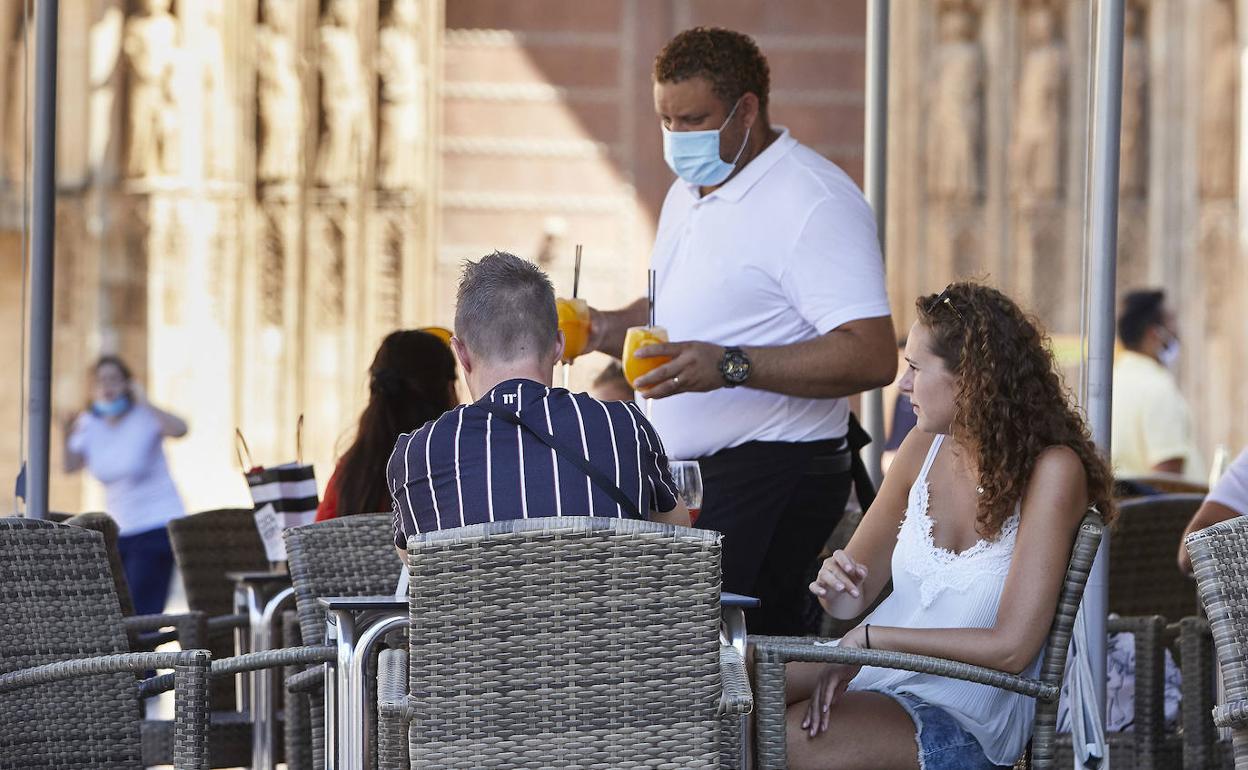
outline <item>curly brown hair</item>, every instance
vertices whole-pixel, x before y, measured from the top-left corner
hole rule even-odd
[[[675,36],[662,50],[655,59],[653,77],[656,83],[677,83],[699,75],[711,83],[714,94],[727,105],[735,104],[747,91],[758,97],[760,114],[767,115],[770,74],[768,62],[753,40],[745,34],[721,28],[699,26],[684,31]]]
[[[959,380],[955,417],[950,431],[957,441],[974,450],[979,459],[980,496],[977,523],[982,538],[996,538],[1021,497],[1040,454],[1051,446],[1067,446],[1077,454],[1086,473],[1088,498],[1108,523],[1117,515],[1112,498],[1112,473],[1091,439],[1083,417],[1071,404],[1070,395],[1057,373],[1047,336],[1037,320],[1025,314],[1014,301],[996,289],[970,282],[951,283],[943,292],[917,298],[918,321],[932,334],[932,351]]]

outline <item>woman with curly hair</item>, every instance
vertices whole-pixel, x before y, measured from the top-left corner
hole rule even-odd
[[[898,386],[912,401],[918,425],[904,440],[875,500],[848,545],[826,560],[810,589],[832,617],[853,619],[867,609],[891,579],[894,590],[863,622],[840,641],[841,645],[935,656],[1028,675],[1036,675],[1077,529],[1089,504],[1112,519],[1111,475],[1058,376],[1043,332],[1011,299],[997,290],[972,283],[953,283],[940,294],[921,297],[906,348],[907,369]],[[869,667],[790,663],[787,724],[790,769],[839,768],[969,770],[1013,765],[1029,741],[1035,701],[1000,689],[926,674]]]

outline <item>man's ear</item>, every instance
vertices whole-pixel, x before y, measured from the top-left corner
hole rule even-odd
[[[742,96],[740,109],[743,113],[743,125],[748,128],[755,125],[760,116],[760,104],[758,96],[752,92],[747,92]]]
[[[566,344],[565,335],[561,329],[557,331],[556,342],[553,352],[553,360],[556,364],[562,359]]]
[[[461,367],[465,374],[471,373],[474,365],[470,351],[457,336],[452,336],[450,343],[452,349],[456,357],[459,361]]]

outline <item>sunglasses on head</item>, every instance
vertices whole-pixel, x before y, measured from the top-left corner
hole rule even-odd
[[[945,305],[955,314],[959,321],[964,323],[964,319],[961,313],[956,307],[953,302],[950,295],[950,290],[954,284],[948,284],[941,293],[937,295],[929,305],[927,310],[929,314],[933,313],[939,306]]]

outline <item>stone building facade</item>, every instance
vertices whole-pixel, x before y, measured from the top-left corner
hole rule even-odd
[[[696,24],[726,25],[753,34],[772,64],[772,119],[861,179],[866,2],[811,0],[88,0],[61,4],[54,410],[66,418],[87,401],[86,365],[101,352],[119,352],[135,366],[152,400],[190,418],[191,436],[168,445],[177,480],[191,510],[246,502],[235,454],[234,428],[242,428],[255,461],[313,460],[323,484],[366,396],[366,367],[381,336],[395,327],[450,322],[459,263],[497,248],[511,250],[547,266],[560,293],[570,291],[574,245],[585,244],[582,297],[607,308],[640,296],[657,212],[672,177],[663,162],[649,76],[653,56],[675,32]],[[1059,335],[1078,332],[1090,0],[909,0],[893,4],[888,256],[891,294],[901,329],[912,319],[911,300],[962,275],[983,276],[1024,300]],[[1248,294],[1240,203],[1246,178],[1239,155],[1245,0],[1130,0],[1125,52],[1120,286],[1165,285],[1175,294],[1184,341],[1182,381],[1193,401],[1202,448],[1248,443],[1247,317],[1236,307]],[[0,357],[19,361],[27,110],[30,25],[16,3],[3,3],[0,16],[0,227]],[[14,428],[0,433],[0,467],[16,469],[20,381],[13,366],[0,380],[0,413]],[[99,505],[98,490],[81,478],[54,478],[53,505],[69,511]],[[576,363],[572,381],[585,386],[606,361],[595,354]]]

